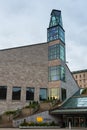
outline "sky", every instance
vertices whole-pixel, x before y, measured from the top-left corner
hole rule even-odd
[[[71,71],[73,71],[87,69],[87,0],[0,0],[0,50],[8,48],[11,48],[16,47],[29,45],[33,44],[42,43],[47,41],[47,29],[49,25],[51,11],[54,9],[61,10],[62,14],[63,26],[65,31],[65,35],[66,53],[66,58],[67,64]]]

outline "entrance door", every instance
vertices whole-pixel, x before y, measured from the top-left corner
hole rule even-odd
[[[80,120],[79,124],[80,122],[80,127],[85,127],[85,122],[86,122],[84,117],[80,117]]]
[[[75,117],[74,120],[74,127],[79,127],[80,123],[79,124],[80,120],[79,122],[79,117]]]
[[[73,118],[71,117],[67,117],[67,126],[68,128],[70,123],[71,127],[73,127]]]
[[[85,127],[85,118],[83,117],[75,117],[74,120],[74,127]]]

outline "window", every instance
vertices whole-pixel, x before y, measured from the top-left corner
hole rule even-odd
[[[77,80],[77,76],[76,74],[76,78]]]
[[[59,39],[65,43],[65,32],[61,27],[60,25],[58,28],[59,32],[58,36],[59,34]]]
[[[65,81],[65,68],[62,66],[60,66],[60,70],[61,74],[60,79],[63,81]]]
[[[32,87],[27,87],[26,90],[26,100],[34,100],[34,88]]]
[[[47,98],[47,88],[40,88],[40,93],[39,97],[41,101],[44,100],[48,99]]]
[[[83,74],[84,79],[85,78],[85,74]]]
[[[47,35],[47,40],[48,42],[51,41],[59,39],[65,43],[65,32],[62,28],[61,26],[53,26],[55,27],[48,28]]]
[[[21,87],[13,87],[12,92],[12,100],[20,100],[21,96]]]
[[[60,79],[60,75],[59,68],[58,66],[52,66],[54,67],[49,67],[49,81],[55,81]]]
[[[52,17],[51,16],[50,27],[58,25],[57,24],[57,20],[55,16],[54,15]]]
[[[65,61],[65,47],[61,45],[60,46],[60,59],[64,61]]]
[[[7,90],[7,86],[0,86],[0,99],[2,100],[6,100]]]
[[[65,68],[62,66],[51,66],[53,67],[49,67],[49,73],[48,71],[49,81],[55,81],[60,80],[65,81]]]
[[[65,61],[65,47],[64,46],[59,44],[54,44],[56,45],[49,46],[48,51],[48,58],[49,60],[60,59],[64,61]]]
[[[49,46],[48,51],[48,59],[50,60],[57,59],[59,56],[59,45],[57,44],[55,45]]]
[[[47,40],[48,42],[51,41],[58,39],[58,27],[56,26],[57,27],[53,27],[49,28],[47,33],[48,35],[47,36]]]
[[[49,98],[54,99],[59,99],[59,88],[53,88],[49,89]]]
[[[81,78],[81,75],[78,76]]]
[[[62,88],[61,90],[62,96],[62,100],[63,102],[66,98],[66,89]]]

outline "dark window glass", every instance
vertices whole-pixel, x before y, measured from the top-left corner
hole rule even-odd
[[[7,90],[7,86],[0,86],[0,99],[2,100],[6,100]]]
[[[40,100],[46,100],[47,98],[47,88],[40,88],[40,96],[39,94]]]
[[[13,87],[12,92],[12,100],[20,100],[21,96],[21,87]]]
[[[32,87],[27,87],[26,90],[26,100],[34,100],[34,88]]]
[[[62,94],[62,100],[63,102],[66,98],[66,89],[62,88],[61,90]]]
[[[60,66],[61,75],[60,78],[62,81],[65,81],[65,68],[62,66]]]

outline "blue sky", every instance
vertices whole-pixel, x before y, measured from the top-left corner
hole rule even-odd
[[[61,10],[62,12],[63,25],[65,30],[66,36],[66,60],[68,61],[68,65],[71,71],[85,69],[87,69],[87,12],[87,0],[0,0],[0,49],[10,48],[15,47],[22,46],[39,43],[46,42],[47,40],[47,30],[49,23],[50,18],[50,14],[53,8],[54,9]]]

